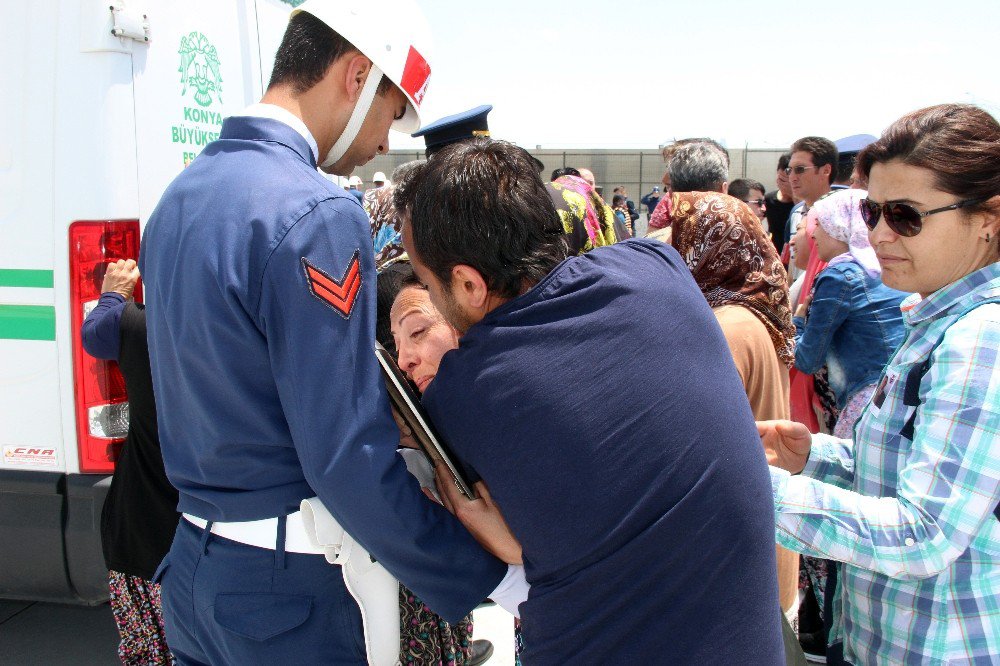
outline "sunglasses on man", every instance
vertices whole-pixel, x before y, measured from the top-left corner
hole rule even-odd
[[[802,175],[806,171],[810,169],[818,169],[819,167],[812,165],[800,165],[793,167],[786,167],[783,172],[787,175],[795,174],[796,175]]]
[[[899,236],[912,237],[920,233],[924,218],[931,215],[950,210],[954,210],[984,202],[992,197],[987,196],[968,199],[946,206],[922,212],[907,204],[889,201],[883,204],[878,203],[868,198],[860,199],[860,210],[862,218],[870,230],[874,230],[880,217],[884,217],[888,227]]]
[[[765,198],[759,198],[757,199],[753,199],[743,200],[746,204],[756,205],[760,207],[765,207]]]

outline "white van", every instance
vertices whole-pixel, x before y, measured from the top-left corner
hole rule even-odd
[[[218,134],[223,118],[260,99],[291,9],[303,0],[146,0],[5,0],[0,8],[0,149],[0,535],[0,598],[99,603],[108,597],[99,533],[101,507],[128,422],[128,401],[116,364],[93,359],[81,349],[79,330],[88,309],[96,303],[107,261],[138,256],[141,230],[169,181]]]

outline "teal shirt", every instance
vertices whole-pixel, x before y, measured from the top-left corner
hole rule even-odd
[[[994,263],[922,299],[914,294],[902,303],[907,336],[882,373],[884,399],[873,398],[856,424],[853,441],[815,434],[809,461],[799,476],[771,467],[779,544],[806,554],[844,562],[841,584],[843,608],[834,625],[841,621],[846,659],[856,664],[947,663],[994,663],[1000,652],[1000,523],[992,513],[1000,500],[1000,373],[996,369],[1000,345],[1000,302],[967,310],[975,302],[1000,297],[1000,264]],[[930,355],[931,365],[920,384],[918,407],[907,407],[902,400],[905,380],[910,370],[924,363]],[[915,408],[916,414],[913,441],[899,435]]]

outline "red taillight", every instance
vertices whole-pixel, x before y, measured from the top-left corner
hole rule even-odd
[[[116,362],[96,359],[83,350],[80,332],[83,321],[99,299],[103,280],[108,263],[120,259],[138,259],[140,235],[138,220],[117,220],[113,221],[78,221],[71,224],[69,230],[69,249],[71,332],[74,366],[75,408],[77,424],[80,471],[86,473],[111,473],[128,428],[128,404],[124,381]],[[135,301],[142,302],[141,281],[134,290]]]

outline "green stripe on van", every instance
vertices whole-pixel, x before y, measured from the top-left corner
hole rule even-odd
[[[0,305],[0,339],[40,340],[55,341],[55,308],[51,306],[17,305]]]
[[[43,288],[53,288],[54,282],[53,271],[49,270],[13,269],[0,269],[0,287],[20,287]]]

